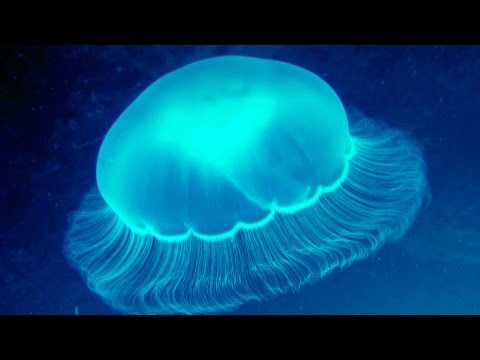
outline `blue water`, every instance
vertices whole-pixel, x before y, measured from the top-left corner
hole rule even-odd
[[[432,200],[428,208],[422,212],[403,240],[387,244],[369,258],[332,273],[316,284],[303,287],[299,292],[286,294],[267,302],[246,304],[237,310],[239,314],[480,314],[480,205],[480,151],[478,147],[480,126],[480,47],[464,46],[110,46],[64,46],[3,48],[0,52],[0,201],[2,205],[0,220],[0,314],[116,314],[88,289],[78,273],[68,265],[62,252],[68,213],[78,208],[81,198],[95,183],[95,161],[102,138],[123,110],[150,84],[163,74],[193,61],[212,56],[231,54],[264,57],[290,62],[308,69],[323,77],[336,91],[346,106],[362,111],[365,115],[406,131],[423,147],[428,168],[428,179],[432,189]]]

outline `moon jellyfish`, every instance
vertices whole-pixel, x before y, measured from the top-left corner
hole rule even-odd
[[[99,151],[96,170],[97,187],[87,194],[79,210],[72,214],[66,238],[66,256],[80,270],[90,289],[119,311],[134,314],[184,313],[188,314],[230,311],[248,301],[269,299],[280,293],[298,290],[302,285],[316,281],[332,270],[366,257],[387,239],[399,239],[412,224],[428,192],[421,151],[403,134],[365,118],[349,120],[343,105],[333,89],[319,77],[303,68],[279,61],[239,56],[223,56],[197,61],[167,74],[148,87],[121,115],[108,132]]]

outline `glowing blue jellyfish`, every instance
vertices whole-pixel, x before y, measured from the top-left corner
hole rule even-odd
[[[201,313],[231,310],[250,300],[266,299],[318,279],[336,267],[342,267],[368,255],[385,240],[401,237],[412,223],[428,191],[421,152],[401,133],[363,118],[348,124],[346,112],[335,92],[320,78],[307,70],[284,62],[240,56],[225,56],[195,62],[163,76],[140,95],[116,121],[104,139],[97,160],[97,188],[87,195],[79,211],[73,214],[66,238],[66,252],[73,265],[80,269],[90,288],[112,306],[126,313]]]

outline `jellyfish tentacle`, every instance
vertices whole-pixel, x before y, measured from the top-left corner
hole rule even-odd
[[[351,121],[350,130],[355,149],[348,161],[348,170],[343,181],[336,185],[335,191],[325,192],[310,206],[291,213],[276,212],[273,221],[258,229],[243,229],[224,241],[207,241],[192,234],[184,241],[167,242],[150,235],[140,235],[131,230],[110,208],[95,188],[86,196],[80,210],[72,214],[70,229],[66,237],[66,254],[74,266],[78,267],[92,290],[103,297],[107,303],[122,312],[136,314],[184,313],[189,314],[230,311],[251,300],[264,300],[284,292],[297,290],[306,283],[314,282],[336,268],[348,266],[354,261],[368,256],[387,240],[399,239],[404,235],[429,196],[429,190],[421,151],[405,134],[363,117]]]

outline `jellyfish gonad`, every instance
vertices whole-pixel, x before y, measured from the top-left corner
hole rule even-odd
[[[66,238],[66,255],[74,266],[79,269],[91,289],[118,311],[131,314],[202,313],[229,311],[251,300],[265,300],[319,279],[332,270],[366,257],[387,240],[401,238],[413,222],[428,193],[424,164],[420,149],[402,133],[365,118],[350,119],[334,90],[317,75],[298,66],[274,60],[237,56],[223,56],[197,61],[165,75],[150,86],[124,111],[108,132],[99,151],[96,170],[97,186],[86,195],[80,209],[73,214]]]

